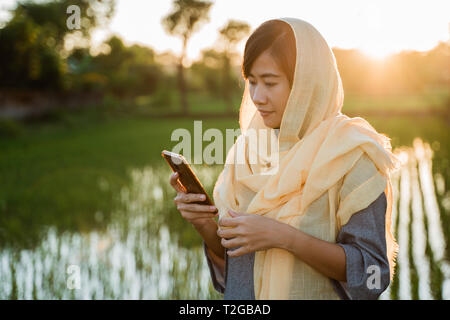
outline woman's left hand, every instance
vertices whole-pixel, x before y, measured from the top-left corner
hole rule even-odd
[[[251,214],[239,213],[229,210],[231,218],[222,218],[218,220],[219,226],[230,227],[235,227],[223,230],[218,229],[217,234],[222,238],[221,243],[223,247],[227,248],[242,247],[232,251],[228,249],[228,255],[232,257],[240,256],[252,252],[277,247],[281,247],[286,235],[285,228],[287,225],[276,220],[255,214]]]

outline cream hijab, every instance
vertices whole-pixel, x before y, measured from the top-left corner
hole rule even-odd
[[[250,97],[247,79],[240,109],[240,120],[241,134],[227,155],[227,160],[214,189],[214,198],[220,217],[229,217],[228,209],[268,217],[298,228],[302,228],[302,218],[310,205],[326,192],[334,192],[335,199],[338,193],[336,186],[363,154],[367,155],[376,167],[377,173],[362,184],[355,184],[355,188],[344,199],[340,199],[335,208],[331,207],[336,218],[332,222],[338,231],[354,213],[367,207],[385,190],[387,198],[386,239],[392,279],[395,259],[398,247],[390,231],[390,218],[392,198],[390,172],[399,167],[400,162],[391,152],[390,138],[378,133],[367,121],[359,117],[351,118],[341,113],[344,95],[341,80],[333,53],[320,33],[310,24],[302,20],[293,18],[275,19],[287,22],[295,34],[297,53],[293,84],[278,134],[265,126]],[[293,279],[304,279],[308,277],[325,277],[307,269],[294,269],[295,256],[284,249],[272,248],[255,252],[254,281],[256,299],[286,299],[300,297],[293,294],[296,290]],[[262,128],[268,130],[268,139],[258,138],[258,144],[249,138],[252,130],[261,131]],[[262,152],[257,146],[262,142],[276,144],[276,151]],[[295,280],[295,286],[302,286],[304,282]],[[249,161],[253,157],[259,161]],[[243,158],[241,162],[236,159]]]

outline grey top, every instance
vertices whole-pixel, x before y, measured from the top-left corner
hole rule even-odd
[[[340,298],[345,300],[370,299],[377,299],[390,283],[390,270],[386,251],[385,228],[385,216],[387,205],[387,200],[384,191],[373,203],[366,208],[355,213],[339,231],[336,243],[344,249],[346,257],[346,282],[341,282],[330,278],[334,288]],[[225,253],[225,269],[222,273],[218,265],[214,263],[207,250],[206,244],[203,240],[203,246],[214,288],[220,293],[224,294],[224,300],[254,300],[254,285],[253,280],[254,252],[237,257],[230,257]],[[373,281],[375,273],[371,266],[379,266],[380,274],[380,283]],[[234,248],[226,250],[234,250],[238,248]]]

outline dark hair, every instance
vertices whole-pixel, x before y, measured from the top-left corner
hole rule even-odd
[[[285,22],[278,20],[270,20],[263,23],[251,34],[246,43],[244,52],[244,56],[242,66],[242,74],[245,80],[248,78],[252,66],[254,62],[264,51],[268,50],[269,54],[273,57],[277,64],[286,75],[292,88],[296,59],[296,43],[294,34],[290,26]]]

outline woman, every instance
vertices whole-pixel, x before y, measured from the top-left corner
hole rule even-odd
[[[184,194],[177,184],[177,176],[172,174],[171,183],[178,192],[175,202],[183,217],[192,223],[204,240],[204,249],[214,286],[227,299],[376,299],[392,281],[397,245],[390,231],[390,218],[392,198],[390,172],[399,167],[399,161],[391,152],[390,139],[379,133],[366,121],[359,117],[351,118],[341,113],[343,98],[342,84],[333,53],[319,32],[307,22],[293,18],[281,18],[267,21],[257,28],[247,40],[242,69],[246,84],[240,110],[240,124],[242,133],[227,155],[227,161],[214,189],[215,208],[191,203],[201,199],[200,195]],[[258,136],[258,143],[251,139],[251,132],[267,130],[268,136]],[[212,218],[218,209],[219,227]],[[275,151],[268,145],[276,141]],[[266,148],[258,148],[262,140]]]

